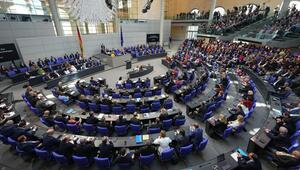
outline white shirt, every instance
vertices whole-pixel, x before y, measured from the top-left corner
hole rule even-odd
[[[168,137],[163,137],[165,138],[159,137],[152,143],[160,145],[159,146],[158,151],[160,155],[164,150],[171,148],[169,146],[169,144],[173,141]]]
[[[76,67],[72,65],[70,68],[70,71],[73,73],[77,72],[77,71]]]

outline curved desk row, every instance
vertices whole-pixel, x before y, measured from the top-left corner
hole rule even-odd
[[[144,76],[152,72],[154,68],[152,67],[154,66],[152,66],[148,65],[150,66],[145,66],[138,70],[135,70],[128,72],[129,78],[135,78],[139,77]]]
[[[141,113],[136,115],[138,115],[138,119],[145,122],[156,119],[157,118],[160,116],[160,112],[151,112],[147,113]],[[113,114],[108,114],[98,113],[100,114],[94,113],[95,117],[99,119],[103,118],[104,117],[107,122],[114,122],[119,119],[119,115]],[[65,115],[69,115],[73,117],[80,118],[84,120],[88,118],[89,116],[89,114],[85,114],[74,111],[70,113],[65,113]],[[167,112],[169,117],[174,117],[174,116],[179,114],[180,110],[178,109],[172,108],[174,109],[168,109]],[[131,118],[133,118],[133,114],[122,114],[123,118],[127,120],[128,121],[130,121]]]
[[[159,58],[166,57],[167,55],[167,53],[159,53],[161,54],[148,55],[136,57],[138,61],[141,61],[150,59]]]
[[[154,141],[159,135],[159,133],[155,133],[157,134],[142,135],[142,142],[136,142],[136,136],[118,137],[109,137],[109,138],[112,142],[114,146],[114,148],[124,148],[122,147],[130,148],[134,148],[144,146],[146,145],[146,141]],[[45,134],[47,129],[43,127],[39,127],[35,134],[36,136],[37,137],[41,139],[43,138],[43,134]],[[172,131],[167,131],[166,134],[171,140],[175,139],[175,130],[170,130]],[[62,137],[64,134],[65,133],[55,131],[54,135],[53,135],[55,138],[62,139]],[[102,143],[102,137],[95,137],[95,141],[94,142],[95,146],[100,146],[98,145]],[[90,136],[76,135],[70,135],[68,136],[73,136],[73,138],[79,138],[77,139],[86,138],[91,138]],[[180,129],[184,129],[188,135],[189,131],[189,127],[183,127]]]
[[[96,73],[104,70],[104,65],[99,65],[101,66],[98,66],[83,70],[81,70],[76,73],[71,74],[62,76],[56,79],[51,80],[46,82],[47,83],[47,87],[45,88],[50,89],[54,87],[57,86],[58,82],[66,83],[67,82],[74,80],[79,79],[88,75]]]

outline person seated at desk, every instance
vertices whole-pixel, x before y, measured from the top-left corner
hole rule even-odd
[[[97,154],[97,148],[95,146],[94,142],[96,138],[92,137],[94,138],[88,137],[90,138],[85,139],[87,138],[82,138],[79,140],[79,144],[77,144],[74,150],[74,155],[82,157],[86,157],[90,159],[91,158],[95,157]]]
[[[191,117],[192,118],[194,118],[201,117],[205,111],[206,111],[207,107],[206,101],[202,101],[204,102],[201,102],[197,108],[193,111],[187,113],[187,115]]]
[[[232,129],[235,130],[239,127],[245,124],[244,119],[245,118],[241,115],[238,115],[236,120],[232,121],[229,121],[227,126],[230,127],[234,128]]]
[[[56,151],[57,153],[65,156],[68,160],[68,162],[72,162],[72,157],[74,150],[75,146],[73,141],[71,140],[70,136],[64,136],[62,140],[59,145],[59,146]]]
[[[51,116],[50,115],[50,111],[49,110],[45,110],[43,113],[42,119],[51,127],[53,127],[55,125],[54,120],[55,119]]]
[[[76,73],[78,71],[76,67],[75,66],[70,64],[69,68],[68,68],[71,74],[72,73]]]
[[[38,94],[33,91],[30,91],[29,94],[30,95],[26,97],[29,103],[34,107],[36,107],[36,104],[38,100],[37,95]]]
[[[121,87],[122,87],[124,82],[123,83],[122,77],[119,77],[119,78],[116,84],[117,85]]]
[[[46,72],[42,69],[44,68],[38,68],[37,74],[41,76],[46,74]]]
[[[181,111],[177,114],[179,115],[174,116],[173,119],[173,125],[177,119],[185,119],[185,117],[182,113]]]
[[[119,155],[118,153],[117,157],[113,163],[113,164],[124,163],[128,163],[132,165],[134,164],[134,154],[130,152],[128,152],[126,148],[123,148],[119,151]]]
[[[239,167],[236,169],[241,170],[262,170],[262,168],[261,163],[256,154],[252,153],[249,153],[248,156],[249,157],[245,156],[244,156],[239,153],[238,154],[238,163]]]
[[[271,140],[271,141],[268,145],[269,147],[274,148],[277,150],[284,150],[284,148],[286,148],[290,146],[290,142],[288,134],[288,129],[283,126],[282,125],[279,129],[279,134],[273,132],[275,131],[269,131],[271,130],[267,129],[264,130],[267,135]]]
[[[141,155],[144,156],[145,156],[157,153],[156,148],[152,145],[151,140],[147,140],[145,143],[145,146],[141,147],[137,150],[136,150],[134,154],[135,156],[135,158],[139,158]]]
[[[110,106],[111,104],[112,106],[112,102],[109,98],[107,94],[105,94],[101,102],[101,104]]]
[[[53,151],[59,146],[60,142],[60,140],[54,137],[53,136],[54,132],[55,132],[53,128],[49,128],[46,132],[47,133],[43,134],[42,143],[37,147],[48,151]]]
[[[62,92],[63,93],[69,90],[70,89],[66,86],[65,85],[64,87],[62,82],[58,82],[57,86],[56,86],[58,91]]]
[[[161,128],[162,125],[160,119],[158,118],[157,117],[153,123],[152,121],[148,127],[148,129],[151,128]]]
[[[61,92],[57,92],[58,96],[58,99],[65,102],[66,103],[70,101],[70,97],[66,95],[66,94]]]
[[[51,56],[50,59],[51,62],[57,62],[57,59],[55,57]],[[65,59],[66,59],[66,58],[65,57]]]
[[[163,107],[160,111],[160,115],[159,118],[161,121],[166,120],[169,118],[168,111],[164,108]]]
[[[127,120],[125,118],[124,119],[122,115],[119,115],[119,118],[116,120],[115,124],[116,126],[120,126],[127,125]]]
[[[115,157],[115,151],[114,146],[111,140],[106,136],[105,135],[102,139],[102,142],[99,144],[98,149],[99,147],[98,152],[98,157],[103,158],[109,158],[111,159]]]
[[[227,127],[227,120],[224,114],[220,114],[217,119],[214,117],[210,118],[208,121],[211,125],[212,123],[212,128],[210,129],[212,129],[214,134],[222,134],[225,130]]]
[[[45,61],[43,61],[39,58],[37,62],[37,65],[41,68],[42,68],[47,64],[43,62]]]
[[[243,85],[240,86],[239,93],[246,93],[250,90],[252,90],[252,88],[249,82],[250,81],[242,81],[241,84]]]
[[[133,83],[131,79],[130,80],[129,76],[125,83],[132,84]]]
[[[104,116],[99,120],[98,124],[98,128],[99,127],[107,128],[109,130],[109,134],[111,135],[113,131],[112,122],[110,123],[107,122]]]
[[[296,166],[300,164],[300,152],[297,150],[296,150],[291,153],[292,154],[288,153],[279,151],[275,151],[273,154],[273,159],[272,161],[276,163],[279,167],[286,168]]]
[[[98,81],[94,80],[94,78],[92,76],[90,79],[90,84],[99,85]]]
[[[229,108],[228,110],[231,115],[228,117],[228,121],[231,121],[236,120],[239,115],[244,116],[245,116],[245,114],[243,110],[242,105],[239,105],[235,108]]]
[[[193,143],[194,147],[198,147],[198,146],[203,140],[203,130],[200,128],[198,123],[194,123],[191,127],[190,125],[190,133],[189,135],[191,143]]]
[[[0,127],[0,134],[4,136],[5,137],[9,137],[13,135],[14,131],[17,127],[16,123],[15,125],[14,122],[12,120],[8,120],[4,125]]]
[[[64,68],[63,71],[64,75],[68,75],[71,74],[70,70],[68,68]]]
[[[99,119],[95,117],[93,112],[89,112],[89,115],[85,121],[85,123],[93,125],[97,125],[99,121]]]
[[[25,120],[21,120],[16,128],[13,129],[13,132],[11,137],[15,140],[17,140],[18,137],[22,135],[25,135],[29,140],[36,139],[36,137],[34,135],[37,129],[37,127],[35,125],[31,127],[26,127],[26,123],[27,124]]]
[[[68,120],[68,116],[64,114],[56,113],[54,117],[54,120],[60,122],[65,123],[63,124],[67,124]]]
[[[229,82],[226,76],[226,73],[222,73],[221,75],[221,79],[220,82],[223,86],[224,87],[228,87],[226,86],[230,83]]]
[[[153,144],[158,145],[159,145],[158,149],[158,153],[159,155],[164,151],[168,149],[170,149],[170,148],[169,144],[173,141],[168,137],[166,135],[166,131],[162,130],[160,133],[159,137],[158,138],[154,140]]]
[[[139,118],[138,119],[138,114],[136,112],[132,115],[134,116],[130,119],[130,123],[136,125],[141,125],[142,127],[143,124]]]
[[[88,103],[92,102],[88,99],[87,99],[85,95],[81,94],[82,95],[79,95],[78,99],[80,102],[84,102],[87,106],[88,104]]]
[[[282,108],[283,112],[287,112],[289,114],[300,114],[300,102],[296,103],[298,104],[293,104],[289,103],[283,104],[283,110]]]
[[[76,118],[69,116],[68,122],[66,123],[70,124],[74,124],[79,125],[81,124],[81,119],[77,117]]]
[[[189,145],[191,144],[189,136],[188,137],[183,129],[177,129],[175,132],[175,139],[173,141],[174,145],[175,143],[175,147],[177,151],[178,153],[180,149],[180,147],[184,147]]]
[[[20,150],[24,151],[24,156],[30,156],[25,159],[26,161],[27,159],[27,161],[32,159],[35,155],[35,153],[34,148],[41,142],[37,140],[35,141],[31,141],[24,135],[22,135],[18,137],[17,140],[18,141],[17,146]]]
[[[279,87],[283,86],[285,82],[284,77],[280,76],[278,76],[277,80],[272,84],[275,89],[279,90]]]

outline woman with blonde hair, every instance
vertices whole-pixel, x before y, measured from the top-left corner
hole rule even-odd
[[[158,154],[160,154],[164,151],[170,148],[169,144],[173,141],[168,137],[166,135],[166,131],[162,130],[160,133],[159,137],[158,138],[154,140],[153,144],[159,145],[158,150]]]
[[[238,115],[236,120],[228,122],[228,127],[231,127],[235,129],[238,128],[238,127],[243,125],[244,123],[245,125],[244,118],[242,115]]]

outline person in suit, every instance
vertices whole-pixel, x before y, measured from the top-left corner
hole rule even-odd
[[[224,114],[220,114],[218,118],[217,119],[216,118],[214,122],[214,126],[212,126],[212,128],[215,134],[222,134],[225,130],[227,128],[227,124],[228,124],[227,120]]]
[[[56,149],[59,145],[60,144],[60,140],[54,137],[53,138],[54,130],[53,128],[49,128],[45,134],[43,134],[43,137],[42,142],[39,146],[39,148],[41,148],[48,151],[52,151]]]
[[[101,145],[100,143],[98,147],[99,148],[98,151],[98,157],[103,158],[114,158],[115,156],[114,146],[112,142],[112,140],[111,142],[107,136],[104,136],[102,139]]]
[[[174,116],[173,121],[174,124],[176,120],[179,119],[185,119],[185,117],[182,113],[181,111],[177,114],[179,115]]]
[[[124,163],[128,163],[132,165],[134,164],[134,154],[133,154],[129,152],[127,152],[126,148],[122,148],[119,153],[113,164]]]
[[[51,127],[52,127],[56,124],[54,123],[54,119],[51,115],[50,117],[50,111],[49,110],[45,110],[43,114],[42,119]]]
[[[249,153],[248,156],[249,157],[245,156],[244,156],[238,153],[238,166],[239,164],[238,170],[262,170],[261,162],[259,160],[256,154],[252,153]]]
[[[158,118],[156,118],[154,122],[153,122],[147,127],[150,128],[161,128],[162,125],[160,119]]]
[[[59,146],[56,151],[57,152],[60,154],[65,156],[68,160],[70,163],[72,160],[72,156],[74,151],[74,147],[75,147],[73,143],[72,143],[70,138],[69,136],[65,136],[60,143]]]
[[[297,150],[296,150],[291,153],[292,154],[284,152],[276,151],[275,152],[273,156],[273,162],[275,162],[279,167],[286,168],[296,166],[300,164],[300,152]]]
[[[28,140],[36,139],[36,137],[34,135],[36,127],[37,126],[30,127],[26,127],[26,122],[25,120],[21,120],[19,123],[17,128],[14,128],[14,131],[12,136],[11,137],[15,140],[17,140],[18,137],[22,135],[26,136]]]
[[[81,138],[79,141],[80,143],[76,145],[74,152],[74,155],[82,157],[92,158],[96,156],[97,154],[97,150],[94,144],[94,142],[95,138],[90,139],[92,140],[88,140],[85,138]]]
[[[194,146],[195,147],[196,147],[202,142],[203,138],[203,130],[200,128],[198,123],[194,123],[190,128],[191,133],[190,134],[190,139]]]
[[[119,126],[126,125],[127,125],[127,120],[122,117],[124,116],[120,115],[119,116],[118,120],[116,120],[115,125]]]
[[[133,116],[130,120],[130,123],[136,125],[141,125],[142,127],[142,123],[138,118],[138,114],[135,112]]]
[[[271,138],[271,141],[268,146],[275,149],[280,150],[282,150],[282,148],[288,147],[290,144],[288,133],[288,129],[286,127],[282,126],[279,128],[279,132],[278,134],[272,133],[273,132],[268,129],[265,129],[265,134],[266,132],[267,136]]]
[[[279,87],[283,86],[285,82],[284,78],[282,76],[278,76],[277,80],[273,83],[273,85],[275,89],[279,89]]]
[[[86,120],[85,123],[94,125],[98,124],[99,120],[99,119],[95,117],[93,112],[90,112],[89,115]]]
[[[6,137],[8,137],[12,136],[14,132],[17,127],[17,125],[13,123],[13,122],[12,120],[8,120],[0,129],[0,134]]]
[[[24,156],[26,156],[26,159],[24,160],[31,160],[35,155],[35,153],[34,148],[38,145],[40,141],[32,141],[28,140],[28,138],[24,135],[22,135],[18,137],[17,140],[19,143],[18,142],[17,146],[20,150],[24,151]]]
[[[67,115],[57,113],[54,117],[54,120],[57,121],[61,122],[65,124],[67,124],[68,120],[68,119]]]
[[[161,121],[166,120],[169,118],[167,110],[164,108],[163,108],[160,110],[160,114],[159,118]]]
[[[189,137],[189,135],[188,137],[183,129],[178,129],[180,130],[176,130],[175,133],[175,140],[174,138],[175,147],[179,153],[179,151],[180,147],[184,147],[190,145],[191,143]]]
[[[135,156],[135,158],[137,158],[141,156],[141,155],[143,156],[152,155],[150,154],[155,154],[156,152],[156,148],[152,145],[150,140],[148,140],[147,142],[146,140],[146,145],[142,147],[141,147],[137,150],[136,150],[134,154]]]
[[[112,101],[108,99],[108,95],[106,94],[105,93],[103,100],[102,98],[102,102],[100,102],[104,105],[108,105],[108,106],[112,105]]]

